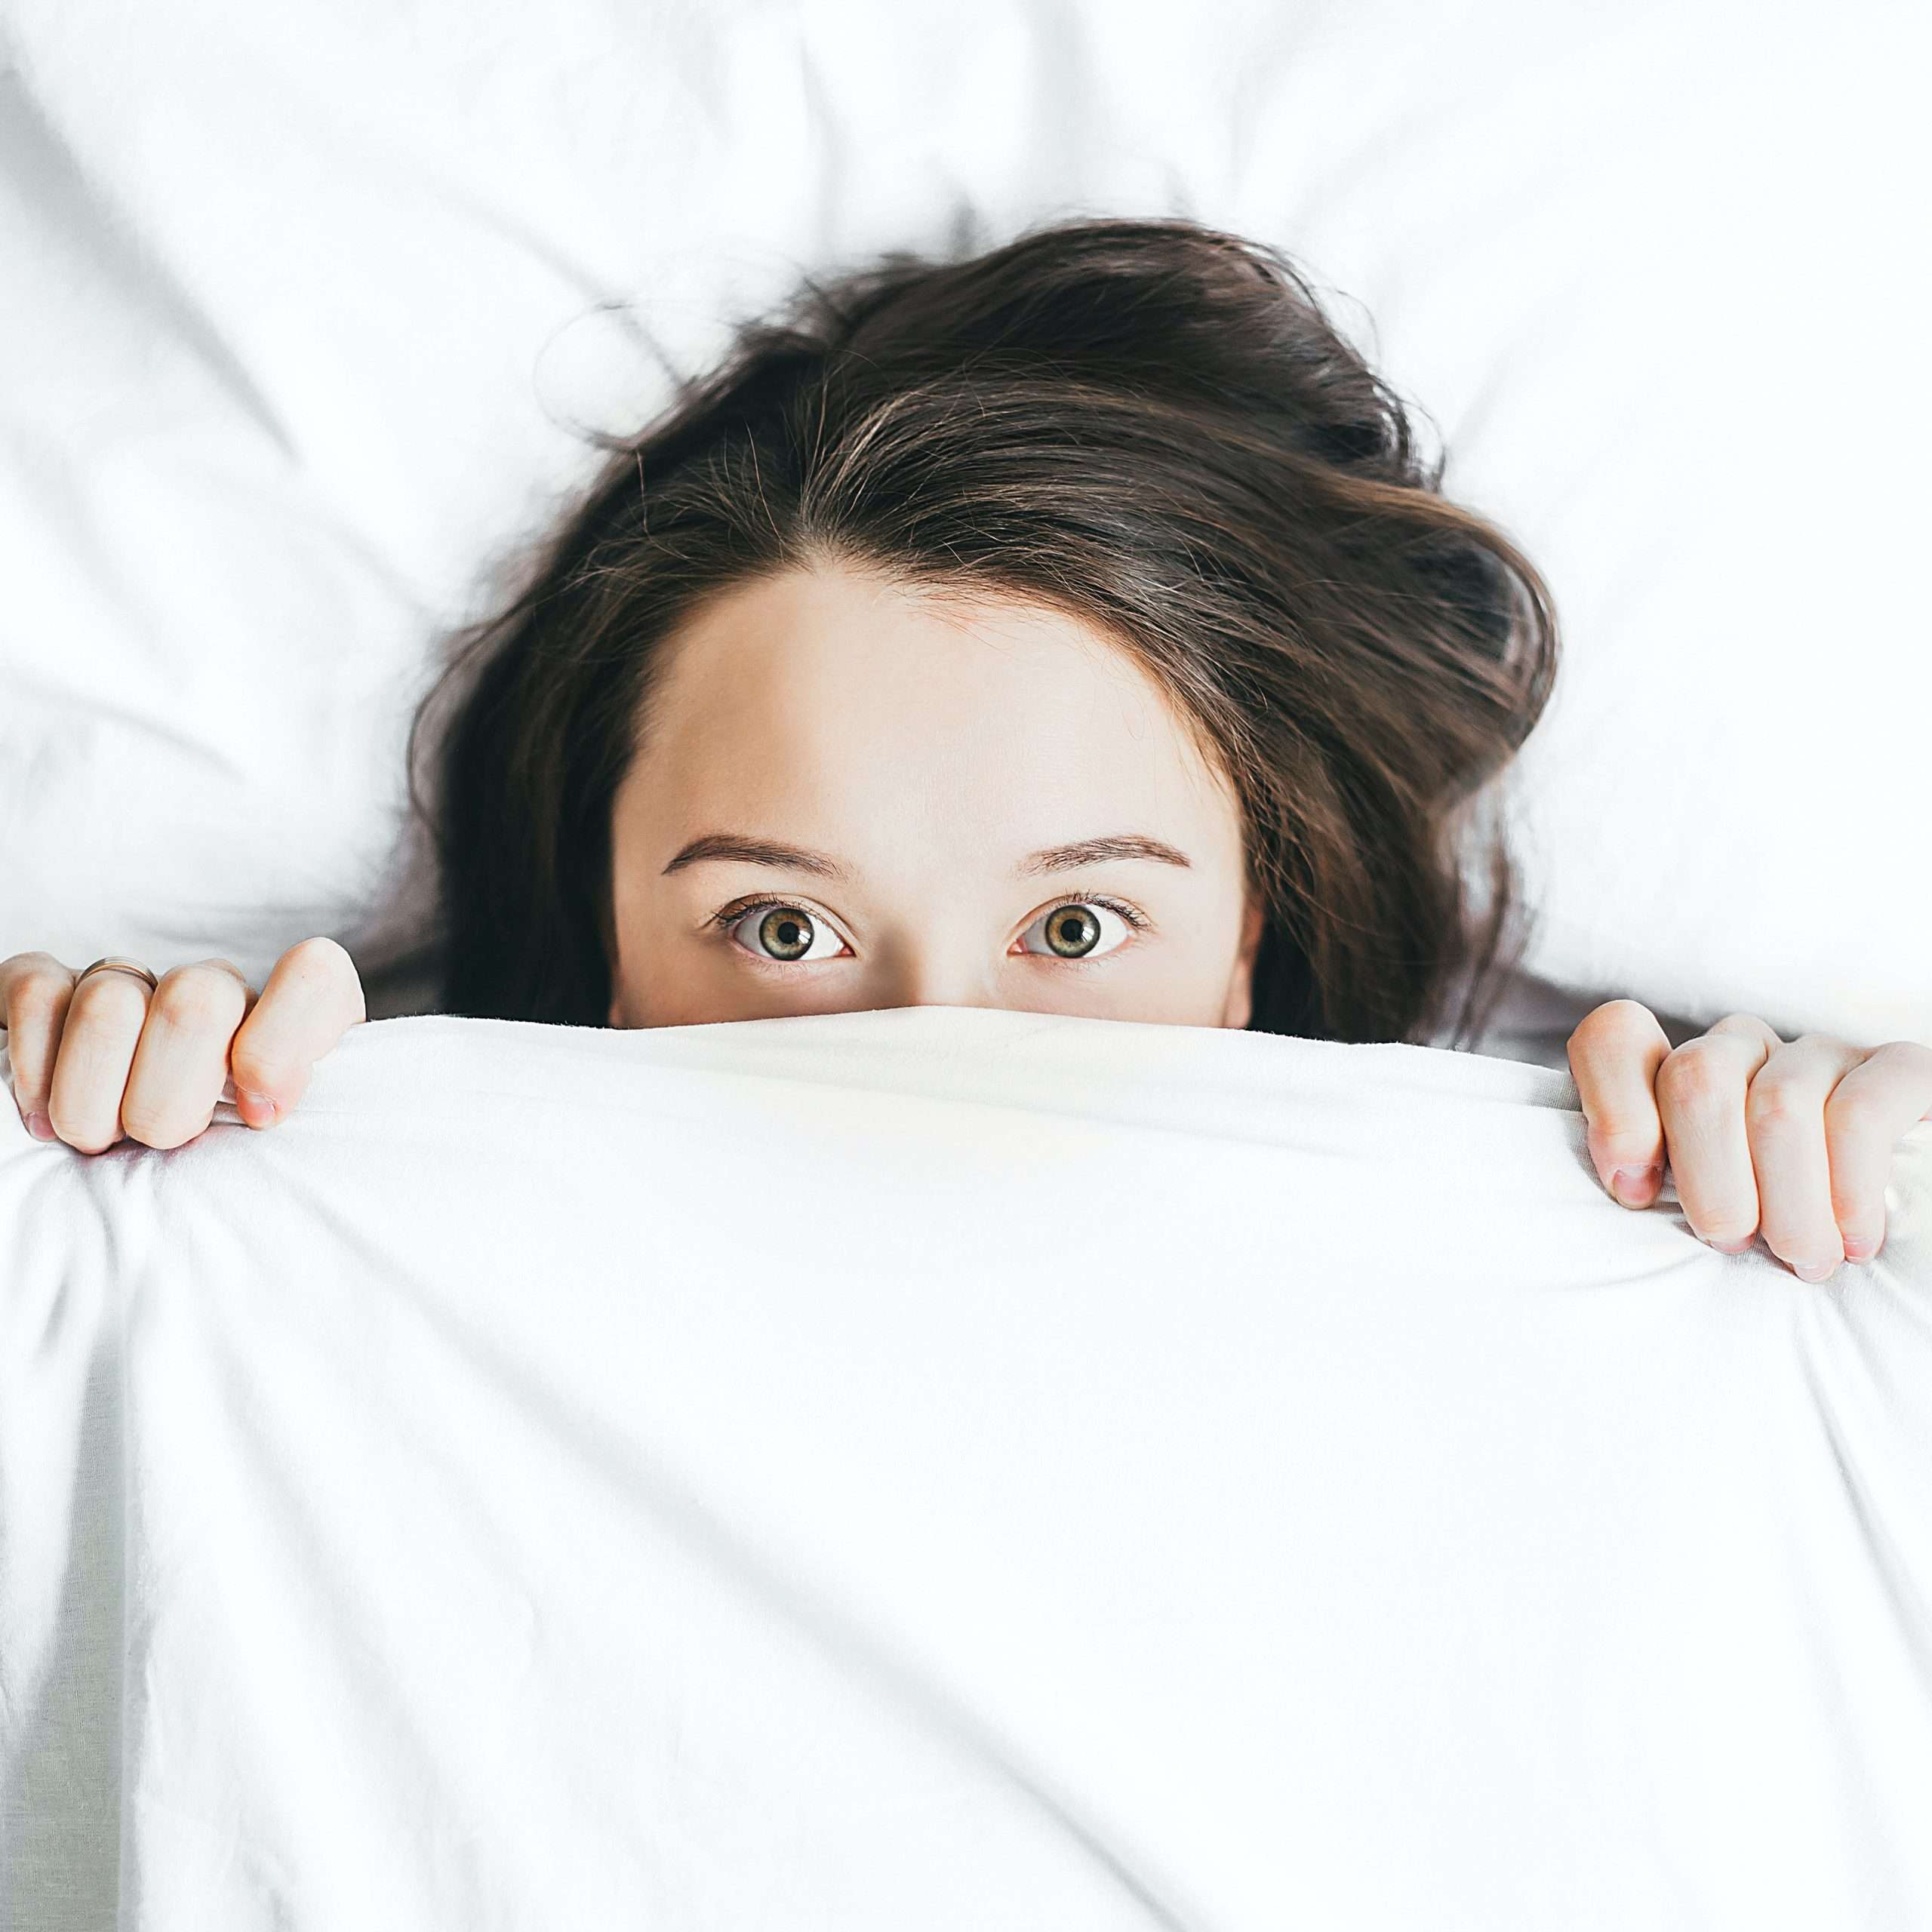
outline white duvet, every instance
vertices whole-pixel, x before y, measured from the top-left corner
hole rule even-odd
[[[1448,1051],[931,1007],[632,1032],[422,1017],[353,1029],[284,1128],[253,1134],[227,1109],[188,1147],[83,1156],[0,1122],[0,1924],[25,1929],[429,1928],[1266,1928],[1917,1927],[1932,1915],[1932,1124],[1901,1145],[1878,1262],[1807,1287],[1765,1253],[1723,1258],[1690,1234],[1673,1195],[1634,1215],[1604,1196],[1564,1075]]]

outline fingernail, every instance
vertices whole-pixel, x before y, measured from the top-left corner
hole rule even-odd
[[[1828,1279],[1835,1272],[1839,1263],[1836,1262],[1828,1262],[1814,1265],[1794,1265],[1794,1272],[1802,1280],[1808,1283],[1819,1283]]]
[[[1615,1198],[1624,1204],[1634,1207],[1646,1204],[1655,1185],[1661,1181],[1662,1168],[1659,1164],[1641,1168],[1620,1168],[1612,1174],[1611,1190]]]
[[[1734,1242],[1721,1242],[1707,1236],[1700,1237],[1706,1244],[1717,1251],[1729,1255],[1741,1254],[1755,1245],[1755,1235]]]
[[[237,1088],[238,1106],[244,1106],[256,1112],[272,1118],[278,1111],[275,1103],[267,1096],[252,1091]]]
[[[28,1131],[35,1138],[44,1141],[51,1141],[56,1138],[48,1116],[45,1112],[35,1111],[27,1117],[26,1122]]]
[[[1865,1238],[1847,1237],[1842,1241],[1846,1260],[1854,1262],[1861,1262],[1869,1260],[1876,1253],[1878,1243],[1875,1241]]]

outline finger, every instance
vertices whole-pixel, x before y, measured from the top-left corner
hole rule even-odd
[[[334,1049],[349,1028],[367,1018],[363,991],[352,958],[339,943],[325,937],[305,940],[285,953],[273,968],[257,1003],[232,1041],[229,1057],[238,1106],[247,1124],[267,1128],[285,1117],[306,1090],[315,1062]]]
[[[1568,1058],[1587,1124],[1586,1146],[1600,1179],[1614,1198],[1634,1208],[1650,1205],[1661,1183],[1667,1149],[1654,1087],[1657,1071],[1671,1051],[1669,1038],[1651,1010],[1634,1000],[1619,999],[1598,1007],[1586,1017],[1567,1042]]]
[[[1932,1051],[1916,1042],[1898,1040],[1871,1050],[1837,1082],[1824,1104],[1823,1120],[1830,1166],[1832,1207],[1847,1260],[1858,1263],[1872,1258],[1883,1244],[1886,1220],[1885,1192],[1897,1145],[1903,1135],[1922,1119],[1932,1118]]]
[[[129,1137],[155,1149],[175,1149],[202,1133],[210,1124],[225,1079],[229,1044],[255,996],[238,968],[217,958],[179,967],[163,975],[150,998],[148,1015],[134,1053],[119,1112],[122,1125]]]
[[[1679,1201],[1694,1233],[1722,1252],[1740,1253],[1753,1244],[1760,1216],[1758,1189],[1746,1121],[1746,1101],[1752,1081],[1782,1042],[1766,1023],[1749,1016],[1730,1016],[1672,1052],[1657,1073],[1656,1093]]]
[[[1828,1035],[1808,1035],[1779,1046],[1752,1081],[1746,1104],[1746,1123],[1761,1209],[1761,1232],[1767,1247],[1807,1281],[1822,1281],[1835,1272],[1845,1257],[1833,1202],[1832,1173],[1824,1118],[1828,1100],[1844,1076],[1863,1060],[1866,1051]]]
[[[81,979],[72,986],[56,1052],[46,1110],[57,1137],[83,1153],[101,1152],[122,1137],[120,1108],[134,1052],[146,1020],[151,992],[146,982],[128,973],[107,971]]]
[[[76,975],[75,971],[42,951],[15,955],[0,962],[0,1023],[7,1027],[14,1093],[24,1123],[41,1139],[57,1138],[46,1112],[58,1046]]]

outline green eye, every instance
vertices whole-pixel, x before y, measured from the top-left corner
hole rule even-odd
[[[1023,941],[1037,931],[1041,934],[1049,956],[1074,961],[1106,956],[1125,943],[1128,935],[1124,931],[1109,940],[1100,914],[1109,914],[1126,927],[1137,928],[1146,924],[1144,918],[1121,903],[1102,898],[1065,902],[1048,910],[1028,928]]]
[[[1096,909],[1076,905],[1059,907],[1045,918],[1044,932],[1048,945],[1055,953],[1065,957],[1084,957],[1093,952],[1101,939],[1100,922]]]
[[[767,900],[740,907],[729,908],[717,916],[717,923],[724,924],[737,943],[756,958],[773,964],[817,963],[819,959],[836,957],[840,942],[829,925],[823,926],[808,910],[792,903]],[[832,941],[830,949],[814,952],[813,948],[820,939]]]
[[[764,912],[757,922],[756,943],[762,948],[788,962],[804,957],[810,950],[816,935],[808,914],[791,908],[775,908]]]

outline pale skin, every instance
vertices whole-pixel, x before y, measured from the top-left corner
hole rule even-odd
[[[1241,825],[1234,795],[1155,682],[1106,638],[1064,613],[1010,601],[940,605],[854,568],[825,565],[736,586],[712,599],[670,641],[655,733],[620,787],[613,809],[614,1028],[660,1027],[920,1004],[988,1007],[1171,1025],[1245,1026],[1263,915],[1244,883]],[[1805,1279],[1821,1279],[1882,1247],[1887,1180],[1902,1136],[1932,1111],[1932,1049],[1903,1040],[1868,1048],[1820,1034],[1784,1041],[1760,1018],[1734,1014],[1674,1051],[1655,1015],[1634,1000],[1613,1000],[1589,1013],[1567,1042],[1593,1163],[1615,1198],[1638,1209],[1654,1201],[1667,1161],[1692,1230],[1727,1252],[1764,1242]],[[353,961],[334,940],[318,937],[285,952],[259,992],[225,959],[174,967],[156,987],[118,971],[87,977],[43,952],[0,961],[0,1014],[9,1029],[16,1097],[42,1136],[91,1154],[125,1138],[170,1149],[198,1137],[231,1078],[247,1124],[273,1127],[299,1103],[317,1063],[367,1014]],[[1655,1170],[1632,1192],[1616,1171]]]

